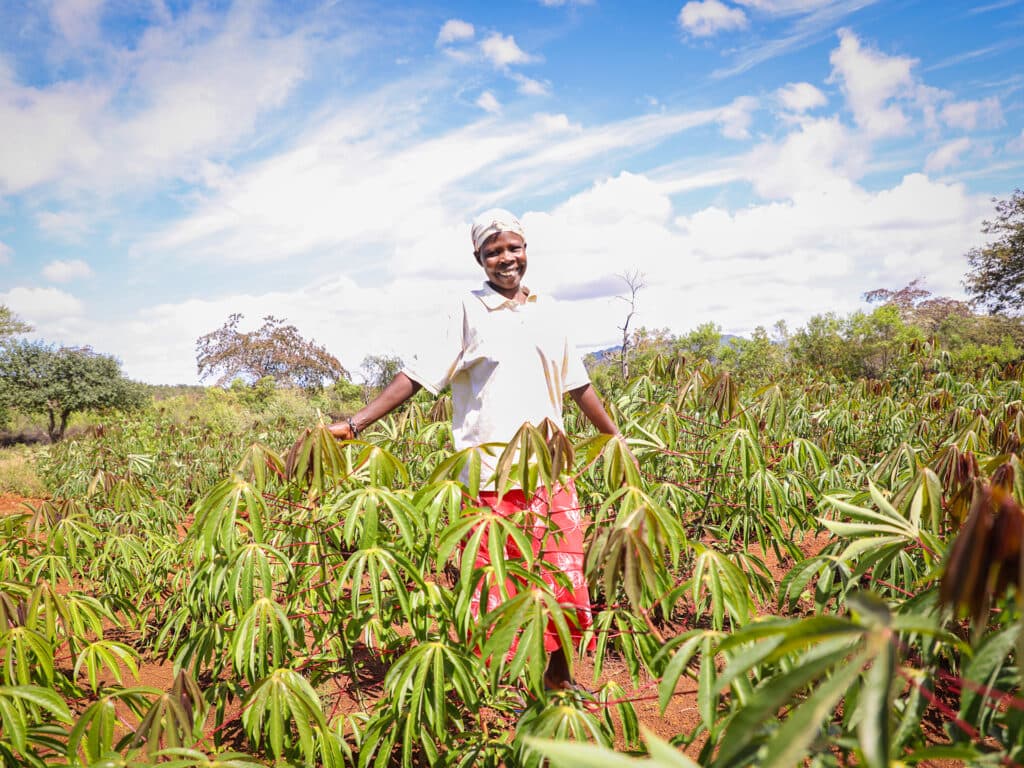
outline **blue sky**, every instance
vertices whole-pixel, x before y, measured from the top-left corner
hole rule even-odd
[[[469,252],[468,223],[476,211],[499,204],[523,215],[529,246],[528,285],[562,298],[586,349],[614,344],[623,317],[623,272],[644,273],[637,322],[682,333],[707,320],[740,335],[781,320],[796,328],[816,313],[857,309],[866,290],[899,287],[920,276],[935,294],[961,296],[966,250],[983,242],[979,223],[1020,184],[1024,161],[1024,0],[694,0],[683,2],[348,3],[344,2],[263,3],[64,0],[29,4],[0,2],[0,301],[36,327],[35,337],[116,354],[131,377],[159,384],[196,381],[194,341],[240,311],[253,328],[265,314],[283,317],[329,348],[355,373],[366,353],[399,353],[430,342],[431,321],[447,298],[482,278]]]

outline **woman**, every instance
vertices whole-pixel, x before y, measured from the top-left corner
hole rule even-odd
[[[530,290],[522,283],[527,265],[525,233],[519,220],[506,210],[494,209],[477,216],[471,227],[474,257],[485,273],[484,285],[463,295],[450,315],[441,339],[429,349],[416,351],[407,365],[370,404],[349,418],[329,427],[337,439],[350,439],[408,399],[423,387],[436,394],[450,383],[452,393],[453,435],[456,450],[492,442],[507,443],[525,422],[538,426],[545,418],[562,428],[562,397],[567,391],[591,423],[602,433],[617,434],[618,429],[605,410],[551,300]],[[576,491],[571,481],[550,495],[542,488],[528,498],[519,488],[508,492],[499,501],[497,493],[481,492],[479,502],[505,516],[528,509],[539,522],[534,528],[534,549],[548,570],[562,571],[573,588],[568,590],[565,579],[544,575],[560,603],[576,609],[576,636],[592,623],[588,591],[583,576],[582,529]],[[574,689],[570,666],[553,630],[545,634],[545,646],[550,656],[544,684],[551,689]],[[488,590],[486,610],[492,609],[501,601],[497,588]],[[487,547],[481,544],[476,565],[488,564]],[[493,461],[484,458],[483,477],[494,470]],[[473,606],[479,611],[479,594]]]

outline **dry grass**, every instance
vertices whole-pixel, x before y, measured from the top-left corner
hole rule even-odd
[[[7,493],[27,497],[37,498],[46,495],[46,489],[42,481],[36,472],[34,456],[35,452],[32,448],[25,446],[15,446],[7,448],[0,448],[0,493]]]

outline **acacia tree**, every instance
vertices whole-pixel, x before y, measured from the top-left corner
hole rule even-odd
[[[1010,312],[1017,313],[1024,310],[1024,191],[1018,188],[1008,200],[993,200],[996,205],[996,218],[983,222],[982,232],[996,238],[983,247],[971,249],[966,255],[971,269],[965,278],[964,284],[974,303],[994,313]]]
[[[303,338],[294,325],[286,324],[285,320],[269,315],[263,318],[264,324],[253,332],[242,332],[237,328],[244,315],[234,312],[221,328],[198,338],[196,344],[198,373],[201,380],[218,373],[217,385],[224,386],[239,377],[252,384],[265,377],[271,377],[280,385],[300,387],[304,389],[319,389],[324,383],[348,378],[348,374],[340,362],[323,347]]]
[[[130,409],[141,405],[144,397],[139,387],[124,376],[115,357],[96,353],[89,347],[74,348],[66,347],[57,348],[42,342],[17,341],[6,345],[0,352],[0,401],[27,415],[45,415],[48,419],[47,432],[52,443],[62,440],[71,414],[85,410]]]

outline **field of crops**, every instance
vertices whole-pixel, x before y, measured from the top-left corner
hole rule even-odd
[[[607,397],[626,441],[599,436],[570,441],[541,427],[523,427],[499,462],[502,476],[531,489],[573,475],[589,523],[587,565],[595,606],[594,649],[584,661],[586,693],[544,691],[543,630],[552,620],[569,648],[569,616],[544,587],[535,561],[495,558],[487,571],[472,566],[482,530],[492,545],[523,535],[519,523],[473,507],[481,466],[476,451],[451,454],[447,399],[420,399],[355,442],[337,445],[321,425],[295,444],[295,425],[270,423],[236,435],[146,412],[52,447],[42,468],[54,498],[0,518],[0,757],[5,765],[452,765],[456,766],[623,765],[634,760],[603,751],[631,752],[650,766],[1024,765],[1024,700],[1021,693],[1024,471],[1019,455],[1024,428],[1021,371],[994,367],[969,374],[951,371],[949,358],[923,345],[886,381],[789,380],[754,390],[705,364],[664,357]],[[638,728],[640,701],[669,711],[683,694],[694,708],[691,727],[658,737]],[[508,578],[524,586],[496,610],[474,619],[469,601],[482,579],[503,585]],[[134,673],[157,659],[174,667],[163,688],[141,684]],[[585,436],[583,419],[571,412],[567,432]]]

